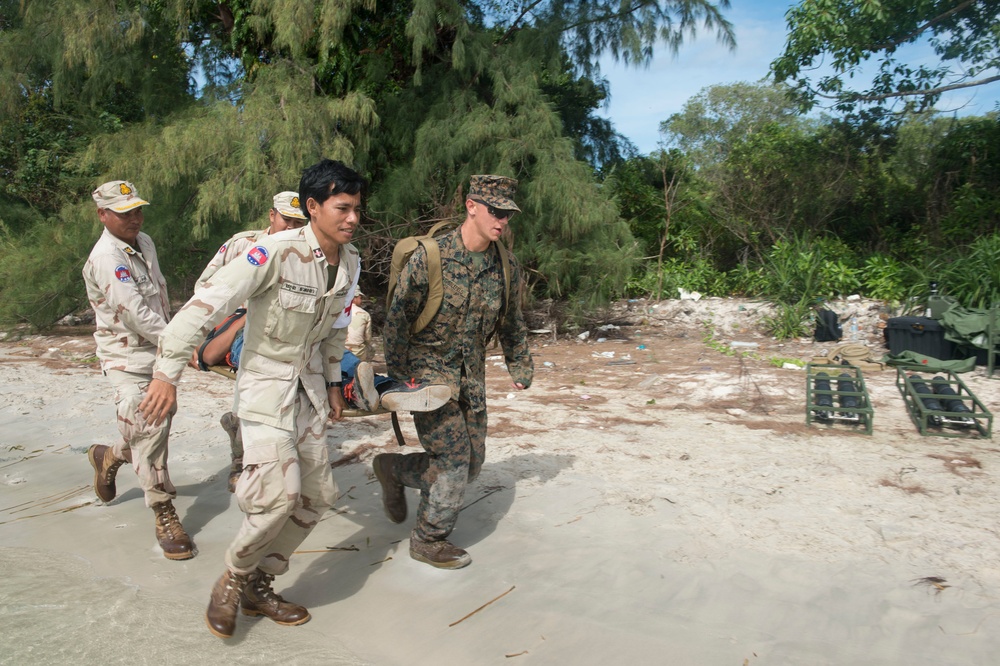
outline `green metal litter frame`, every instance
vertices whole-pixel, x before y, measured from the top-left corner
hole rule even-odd
[[[853,428],[864,426],[865,434],[871,435],[873,431],[873,410],[867,388],[860,369],[853,365],[831,364],[811,364],[806,365],[806,425],[816,423],[827,425],[847,425]],[[841,406],[841,400],[846,397],[854,397],[858,399],[856,406]],[[855,391],[839,390],[840,381],[849,381],[854,385]],[[821,382],[825,380],[830,382],[830,389],[816,389],[817,378]],[[830,396],[831,405],[823,405],[823,396]],[[821,373],[825,373],[828,377],[816,377]],[[844,373],[849,377],[841,377]]]
[[[918,367],[897,366],[897,387],[902,395],[908,412],[921,435],[969,438],[973,437],[992,438],[992,415],[957,375],[949,371],[935,373],[935,377],[939,377],[957,393],[952,396],[943,396],[937,393],[931,394],[921,393],[916,390],[916,381],[931,386],[935,379],[919,375],[917,381],[907,373],[920,372]],[[959,400],[969,408],[970,412],[960,412],[929,409],[923,402],[929,396],[938,400]],[[959,425],[963,419],[970,419],[972,423],[963,427]],[[934,420],[941,421],[940,425],[935,425]]]

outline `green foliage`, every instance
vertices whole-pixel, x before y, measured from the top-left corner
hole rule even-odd
[[[1000,64],[1000,39],[995,28],[1000,18],[1000,2],[989,0],[959,3],[936,0],[803,0],[786,14],[789,31],[784,51],[770,66],[777,82],[792,80],[804,109],[818,103],[834,104],[841,111],[852,111],[864,105],[880,106],[903,100],[905,104],[922,109],[931,107],[941,95],[951,90],[992,83],[995,70]],[[910,59],[906,46],[928,41],[937,58],[936,62],[923,57]],[[867,88],[852,89],[852,83],[860,79],[862,68],[870,68],[870,62],[876,62],[879,68]],[[816,69],[833,69],[831,74],[814,75]]]
[[[967,253],[954,258],[946,264],[940,264],[929,277],[938,281],[945,293],[955,298],[964,306],[974,308],[989,308],[1000,304],[1000,234],[995,233],[976,240],[969,247]]]
[[[33,328],[41,328],[74,311],[86,297],[81,274],[87,255],[80,252],[80,248],[90,248],[98,235],[100,226],[91,207],[78,207],[66,211],[65,219],[49,218],[36,225],[15,243],[9,235],[0,235],[0,253],[6,258],[0,264],[0,284],[4,295],[0,302],[0,320],[7,325],[27,325]]]
[[[739,264],[727,273],[731,294],[747,296],[766,296],[768,278],[761,266],[750,266],[746,264]]]
[[[797,113],[787,86],[739,82],[732,84],[709,86],[687,101],[680,112],[672,115],[659,126],[665,144],[679,149],[700,169],[722,162],[735,144],[772,124],[784,125],[796,122]]]
[[[762,262],[762,291],[775,302],[790,305],[814,302],[818,298],[833,298],[847,295],[856,291],[860,285],[859,271],[852,266],[853,254],[839,239],[801,236],[777,242]]]
[[[675,258],[671,258],[664,262],[661,273],[653,269],[640,277],[630,278],[626,286],[626,295],[631,296],[648,296],[655,299],[666,298],[678,298],[680,288],[692,292],[698,292],[705,296],[724,296],[730,293],[729,282],[725,273],[718,271],[706,259],[700,259],[690,263]]]
[[[239,229],[258,225],[274,191],[294,188],[303,168],[325,156],[353,163],[370,178],[368,231],[358,239],[372,285],[377,283],[383,255],[394,239],[438,219],[461,214],[461,193],[472,173],[495,172],[519,178],[523,213],[515,222],[513,243],[537,296],[571,297],[578,307],[592,307],[620,294],[639,252],[608,191],[597,186],[593,162],[618,159],[629,147],[595,111],[606,95],[606,84],[597,77],[597,59],[606,53],[635,65],[648,62],[657,43],[675,50],[701,26],[732,46],[732,29],[719,12],[729,0],[643,0],[627,9],[607,0],[538,3],[528,12],[518,5],[431,0],[385,4],[364,0],[249,0],[122,3],[97,0],[53,0],[49,3],[0,1],[0,167],[4,241],[10,253],[27,257],[55,230],[69,228],[96,183],[115,178],[130,179],[154,205],[146,216],[176,298],[185,296],[184,287],[209,257],[202,251]],[[27,321],[39,325],[65,307],[66,282],[39,280],[12,296],[13,282],[0,284],[5,322]],[[56,276],[75,275],[92,239],[79,237],[75,254],[46,255]],[[57,218],[43,230],[34,229],[40,218]],[[37,207],[34,221],[22,212]]]
[[[808,301],[804,300],[796,303],[786,303],[782,302],[776,303],[776,313],[772,316],[763,318],[762,323],[766,331],[771,335],[780,340],[799,337],[811,334],[807,326],[812,310],[812,304]]]
[[[965,119],[951,123],[934,144],[926,177],[927,186],[936,196],[930,199],[931,209],[927,231],[935,243],[966,244],[993,232],[1000,222],[1000,152],[1000,125],[996,117]]]
[[[861,271],[864,293],[870,298],[889,301],[901,301],[904,297],[904,289],[907,267],[893,257],[881,254],[874,254],[867,258]]]

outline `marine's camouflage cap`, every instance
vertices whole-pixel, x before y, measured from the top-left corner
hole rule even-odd
[[[122,213],[130,211],[141,206],[149,205],[149,203],[138,196],[135,186],[131,182],[119,180],[104,183],[92,192],[92,196],[98,208],[109,209],[117,213]]]
[[[470,180],[469,198],[503,210],[521,211],[513,199],[518,183],[516,179],[495,175],[473,175]]]
[[[300,207],[300,202],[298,193],[293,191],[283,191],[273,197],[273,207],[284,217],[304,220],[308,219],[303,213]]]

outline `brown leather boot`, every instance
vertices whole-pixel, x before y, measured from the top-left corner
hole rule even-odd
[[[230,439],[232,462],[228,478],[228,491],[234,494],[237,481],[242,472],[243,467],[242,462],[243,447],[241,430],[238,418],[232,412],[228,412],[220,418],[220,424],[226,432]]]
[[[253,616],[263,615],[280,625],[291,626],[303,624],[311,619],[311,615],[307,609],[299,605],[286,601],[272,589],[271,584],[275,576],[258,569],[249,576],[240,594],[240,603],[244,615]]]
[[[393,472],[393,465],[397,459],[401,458],[401,454],[379,454],[373,458],[373,471],[382,488],[382,496],[384,512],[393,523],[401,523],[407,518],[407,505],[404,486],[395,476]]]
[[[240,601],[240,591],[246,585],[248,576],[236,574],[228,569],[214,585],[205,617],[207,626],[213,635],[222,638],[230,638],[233,634],[235,629],[237,612]]]
[[[155,515],[156,536],[166,558],[174,560],[183,560],[195,557],[194,545],[182,526],[171,501],[169,500],[151,505]]]
[[[410,554],[412,558],[438,568],[449,569],[456,569],[464,567],[471,563],[471,556],[464,550],[446,540],[430,541],[423,541],[411,535],[410,542]]]
[[[115,479],[118,470],[127,460],[115,458],[111,447],[96,444],[91,446],[88,452],[88,458],[95,471],[94,482],[94,490],[99,499],[105,502],[110,502],[117,496]]]

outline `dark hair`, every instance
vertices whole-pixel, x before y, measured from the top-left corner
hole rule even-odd
[[[301,210],[306,217],[312,219],[307,209],[307,201],[312,198],[322,205],[331,195],[345,193],[352,195],[357,194],[365,188],[368,183],[362,176],[342,162],[324,158],[320,162],[305,169],[302,174],[298,190]]]

